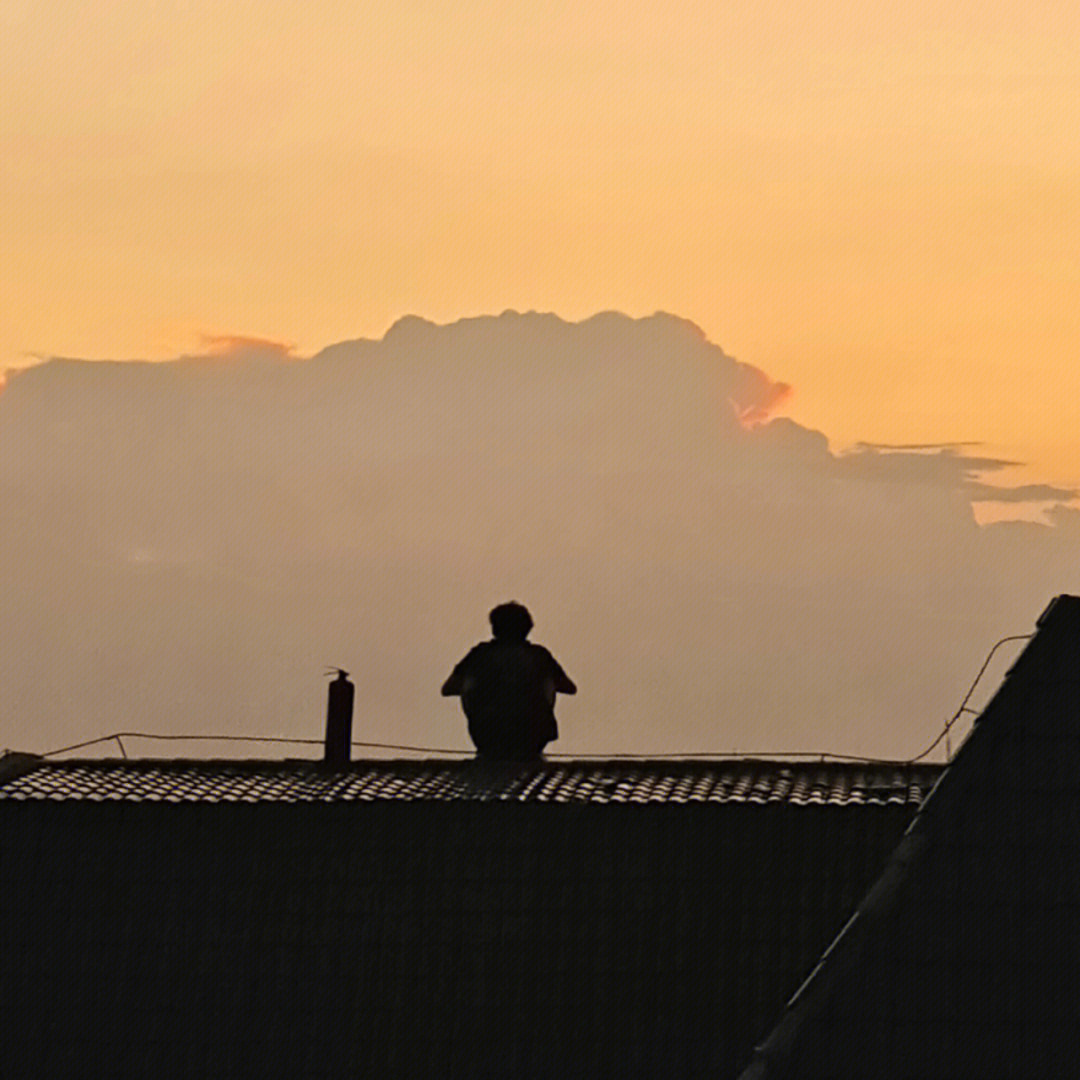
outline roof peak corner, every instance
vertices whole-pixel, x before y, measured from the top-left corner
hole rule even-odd
[[[1028,644],[1007,674],[1011,683],[1019,673],[1039,673],[1038,678],[1044,678],[1049,674],[1057,680],[1075,681],[1077,670],[1075,659],[1080,646],[1080,596],[1061,594],[1052,599],[1036,621],[1036,628]]]
[[[1060,620],[1065,619],[1080,623],[1080,596],[1063,593],[1053,597],[1036,621],[1036,626],[1041,629],[1045,625],[1051,621],[1056,623]]]

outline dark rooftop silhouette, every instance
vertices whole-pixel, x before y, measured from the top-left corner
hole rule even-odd
[[[745,1077],[951,1076],[1071,1075],[1080,969],[1076,806],[1080,783],[1080,598],[1062,597],[1043,615],[1036,633],[950,766],[735,760],[625,762],[315,761],[49,760],[22,754],[0,759],[0,846],[4,860],[2,1031],[5,1075],[436,1077],[694,1076]]]
[[[554,762],[514,765],[461,761],[360,761],[332,768],[320,762],[52,761],[22,756],[4,759],[9,778],[0,783],[0,835],[5,867],[3,1019],[7,1076],[83,1077],[90,1066],[123,1076],[533,1077],[733,1074],[881,866],[941,768],[749,761]]]

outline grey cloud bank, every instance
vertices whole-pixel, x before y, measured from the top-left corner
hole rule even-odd
[[[825,750],[904,757],[922,748],[958,703],[991,643],[1005,633],[1024,632],[1051,594],[1080,589],[1080,511],[1059,505],[1051,524],[975,525],[970,501],[996,494],[983,477],[1004,464],[961,445],[831,451],[825,436],[787,420],[760,423],[788,388],[726,355],[689,322],[665,314],[637,320],[609,312],[573,325],[551,315],[507,313],[440,326],[406,317],[378,341],[341,342],[306,360],[257,339],[221,339],[211,355],[166,363],[53,361],[11,376],[0,397],[0,493],[6,516],[0,543],[0,744],[37,751],[117,730],[320,736],[325,665],[342,664],[358,684],[356,739],[468,748],[462,716],[437,690],[453,662],[485,632],[488,607],[514,597],[533,609],[537,639],[554,649],[582,690],[559,707],[563,738],[550,749],[565,752],[786,751]],[[1038,484],[1001,493],[1003,499],[1065,502],[1074,493]],[[145,745],[140,751],[174,753],[176,746]]]

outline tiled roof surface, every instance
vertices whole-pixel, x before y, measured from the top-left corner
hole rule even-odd
[[[545,762],[537,765],[493,766],[467,761],[361,761],[333,770],[315,762],[139,760],[131,761],[100,760],[44,762],[0,786],[0,800],[292,803],[406,800],[427,801],[597,803],[727,803],[849,806],[854,805],[919,805],[942,771],[942,765],[896,765],[749,760]]]

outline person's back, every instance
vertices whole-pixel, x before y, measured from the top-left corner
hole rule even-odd
[[[522,605],[512,603],[498,606],[490,614],[494,638],[476,646],[456,666],[441,690],[444,696],[461,695],[470,734],[481,757],[524,761],[539,756],[548,742],[559,737],[553,708],[557,693],[576,693],[576,687],[547,649],[525,640],[532,625],[531,617]]]

